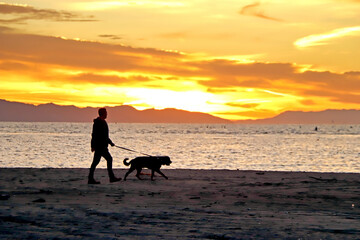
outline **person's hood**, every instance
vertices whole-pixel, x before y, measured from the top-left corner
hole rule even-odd
[[[99,117],[98,117],[92,121],[95,122],[93,123],[97,122],[101,121],[99,122],[105,121],[103,120]]]

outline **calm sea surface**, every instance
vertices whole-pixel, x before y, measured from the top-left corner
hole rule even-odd
[[[109,123],[110,137],[116,145],[132,149],[152,155],[169,155],[174,163],[166,168],[179,169],[222,169],[296,171],[338,172],[360,172],[360,125],[317,125],[319,131],[315,131],[315,125],[267,125],[205,124],[121,124]],[[88,168],[92,160],[92,154],[90,150],[92,123],[32,123],[0,122],[0,167],[69,168]],[[114,159],[114,168],[125,168],[122,162],[125,157],[132,158],[142,155],[113,147],[108,147]],[[102,160],[98,167],[106,169],[106,161]]]

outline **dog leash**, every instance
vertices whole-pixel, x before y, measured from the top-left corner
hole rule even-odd
[[[152,155],[151,155],[137,151],[123,147],[115,145],[115,147],[125,150],[133,152],[142,154],[148,156],[152,157]]]

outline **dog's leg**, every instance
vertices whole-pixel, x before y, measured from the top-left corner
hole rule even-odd
[[[161,169],[156,169],[158,170],[154,170],[166,179],[167,179],[169,178],[165,176],[160,170]]]
[[[154,178],[154,169],[152,169],[151,172],[151,181],[154,181],[153,176]]]
[[[136,177],[140,180],[143,180],[140,178],[140,174],[142,169],[140,168],[136,169],[137,171]]]
[[[127,176],[132,172],[136,169],[135,168],[131,168],[130,166],[130,168],[127,173],[126,173],[124,177],[124,181],[126,181]]]

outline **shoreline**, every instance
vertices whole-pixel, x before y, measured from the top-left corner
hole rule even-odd
[[[152,183],[149,175],[142,175],[143,181],[137,180],[134,173],[130,174],[126,182],[109,183],[106,169],[96,169],[94,178],[101,181],[101,185],[87,185],[88,168],[0,168],[0,238],[11,239],[15,238],[60,239],[132,239],[136,238],[157,239],[296,239],[356,239],[360,234],[360,173],[283,172],[278,171],[167,169],[165,166],[162,170],[169,180],[157,175]],[[122,178],[127,169],[114,169],[115,175]]]
[[[333,172],[329,171],[325,172],[313,171],[300,171],[282,170],[284,171],[278,170],[265,170],[243,169],[201,169],[179,168],[166,168],[166,166],[163,168],[161,168],[161,171],[224,171],[245,172],[243,173],[252,172],[277,173],[302,173],[325,174],[356,174],[360,175],[360,172]],[[41,167],[43,168],[35,167],[0,167],[0,171],[2,168],[3,170],[7,169],[16,170],[14,169],[21,170],[31,169],[34,170],[71,170],[88,171],[89,169],[90,168],[80,167],[73,167],[75,168],[67,167]],[[129,168],[127,167],[115,168],[113,167],[114,172],[117,171],[126,172]],[[108,169],[105,167],[97,167],[96,170],[106,171]],[[145,168],[144,167],[143,171],[151,171]]]

